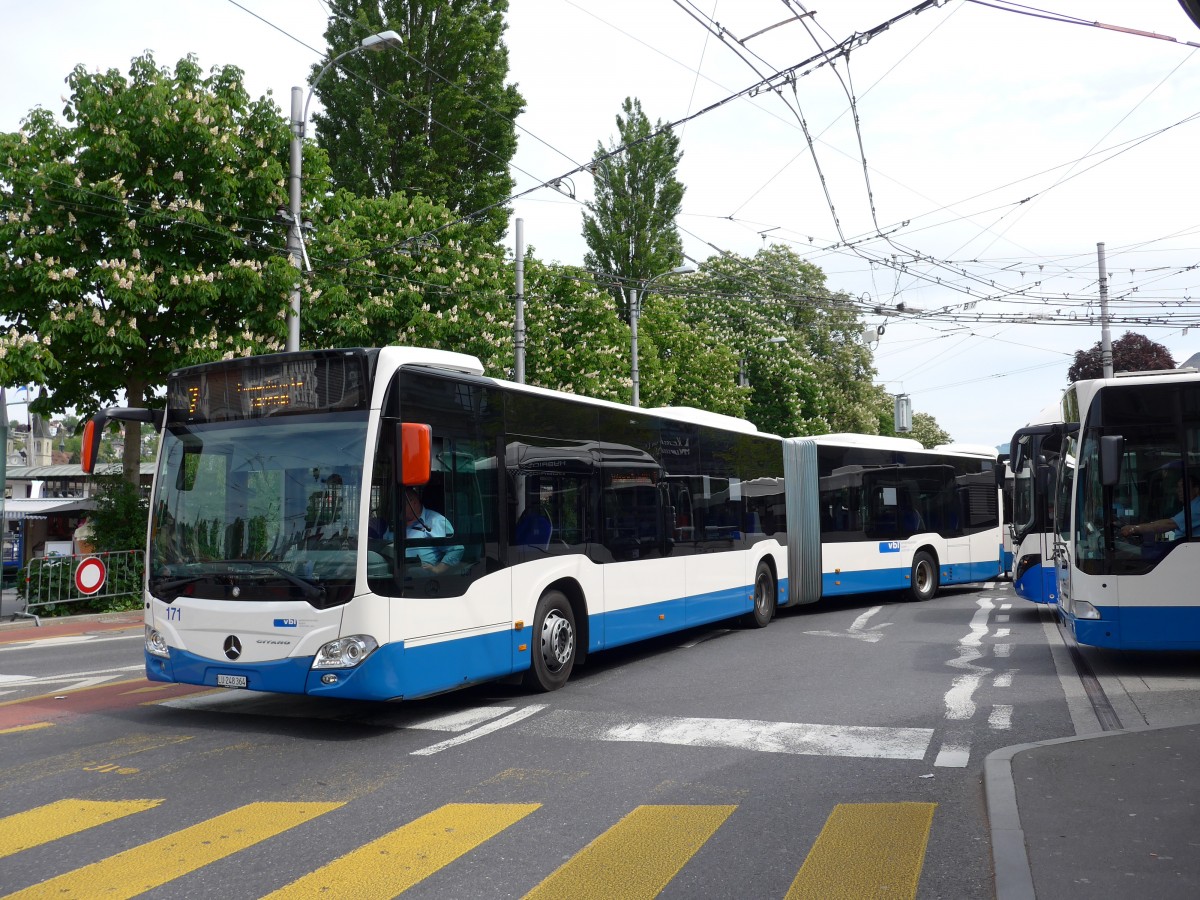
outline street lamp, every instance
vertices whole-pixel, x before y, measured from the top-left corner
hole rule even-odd
[[[630,289],[631,354],[632,362],[631,370],[632,378],[632,406],[636,407],[640,406],[639,387],[639,372],[637,338],[637,325],[640,314],[639,291],[636,286]],[[697,271],[693,266],[685,264],[654,276],[642,283],[641,290],[643,298],[655,281],[660,278],[671,275],[688,274]]]
[[[749,361],[749,348],[742,354],[739,364],[738,386],[744,388],[750,387],[750,384],[747,369]],[[763,345],[776,344],[776,345],[786,343],[787,338],[782,336],[774,336],[759,342]]]
[[[288,319],[287,351],[299,351],[300,321],[300,276],[306,256],[303,243],[301,215],[301,181],[302,149],[309,102],[316,87],[326,71],[346,56],[365,50],[379,51],[389,47],[400,47],[402,42],[398,32],[388,30],[370,35],[362,39],[358,45],[334,57],[319,71],[302,103],[303,88],[295,85],[291,90],[291,126],[289,192],[289,205],[285,221],[289,224],[287,249],[291,263],[297,270],[297,279],[291,294],[291,304]]]

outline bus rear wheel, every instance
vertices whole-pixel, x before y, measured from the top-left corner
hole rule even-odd
[[[530,689],[543,692],[556,690],[564,685],[570,677],[576,659],[577,645],[577,633],[573,610],[566,596],[557,590],[551,590],[542,595],[536,609],[533,622],[531,665],[524,677],[524,685]]]
[[[766,627],[775,616],[777,601],[775,580],[769,566],[764,562],[759,562],[755,576],[753,598],[753,610],[744,619],[747,626],[758,628]]]
[[[934,597],[939,587],[939,577],[938,568],[933,557],[927,551],[918,551],[914,556],[911,570],[909,591],[912,599],[918,601],[925,601]]]

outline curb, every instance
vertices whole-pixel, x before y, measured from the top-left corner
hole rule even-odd
[[[1015,756],[1029,750],[1055,745],[1102,739],[1122,735],[1200,726],[1200,719],[1161,726],[1142,726],[1084,735],[1078,735],[1016,745],[995,750],[986,757],[984,763],[984,791],[991,841],[996,900],[1037,900],[1024,832],[1020,820],[1015,784],[1012,772],[1012,761]]]

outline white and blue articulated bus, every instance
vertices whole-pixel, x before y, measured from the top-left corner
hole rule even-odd
[[[826,596],[902,590],[918,601],[932,598],[940,587],[995,579],[1003,573],[1003,545],[997,451],[993,448],[970,445],[944,445],[928,450],[913,439],[847,434],[834,434],[784,441],[789,508],[789,534],[797,550],[819,551],[819,561],[792,561],[794,587],[802,603]]]
[[[145,593],[145,664],[151,680],[373,700],[421,697],[504,676],[520,676],[535,690],[556,690],[591,652],[725,619],[765,627],[789,596],[783,442],[743,421],[687,409],[648,411],[487,378],[475,358],[443,351],[390,347],[294,352],[205,364],[176,371],[168,378],[166,412],[112,409],[92,420],[87,444],[93,449],[106,417],[152,421],[163,430],[150,514]]]
[[[1063,421],[1078,424],[1078,430],[1065,436],[1055,498],[1055,559],[1059,591],[1059,615],[1079,643],[1102,647],[1143,650],[1200,650],[1200,372],[1191,369],[1131,374],[1074,383],[1063,395]]]
[[[1078,429],[1076,425],[1062,423],[1060,406],[1056,405],[1039,414],[1029,423],[1015,432],[1010,443],[1010,464],[1013,474],[1013,512],[1011,526],[1013,553],[1012,579],[1015,593],[1024,599],[1041,604],[1056,604],[1058,596],[1057,579],[1053,557],[1053,498],[1064,433]]]

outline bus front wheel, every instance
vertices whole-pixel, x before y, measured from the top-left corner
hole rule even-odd
[[[925,601],[934,597],[939,587],[938,569],[935,560],[928,552],[920,551],[914,555],[911,572],[909,592],[913,600],[920,601]]]
[[[558,591],[552,590],[546,592],[539,600],[533,621],[532,648],[532,663],[524,678],[524,684],[529,689],[546,692],[560,688],[567,682],[573,669],[576,657],[577,632],[573,610],[566,596]]]
[[[753,610],[745,618],[745,623],[749,626],[757,628],[766,627],[774,617],[777,603],[775,579],[769,566],[764,562],[759,562],[755,576],[753,598]]]

